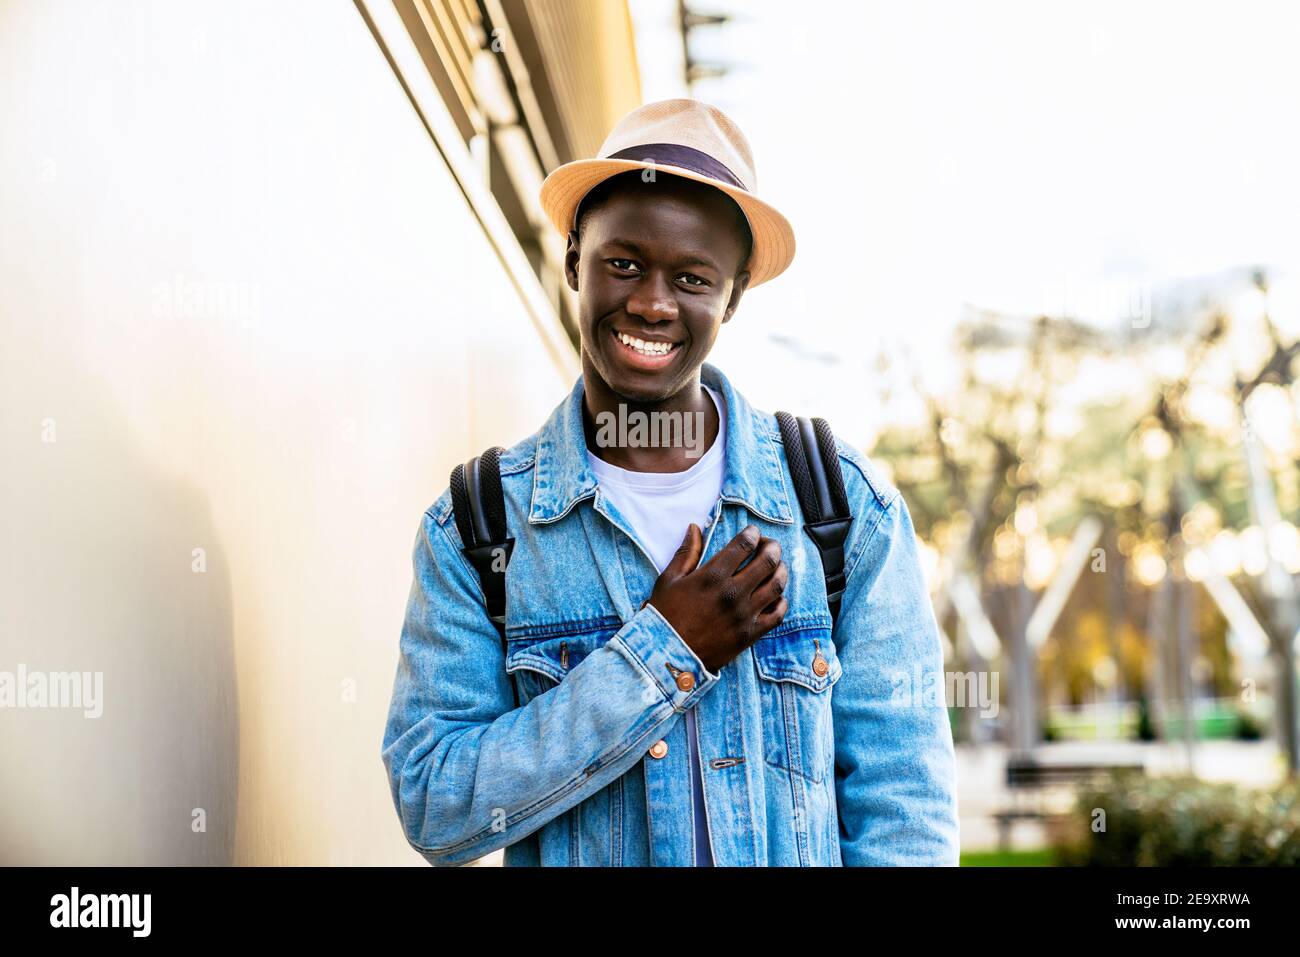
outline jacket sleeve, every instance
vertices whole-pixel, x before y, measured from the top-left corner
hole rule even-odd
[[[409,843],[432,865],[461,865],[522,839],[611,783],[641,760],[652,743],[665,735],[673,722],[718,682],[653,606],[643,607],[605,644],[587,656],[556,686],[516,708],[500,636],[488,617],[478,580],[444,525],[425,512],[413,553],[413,579],[401,634],[399,660],[382,749],[394,802]],[[669,666],[695,674],[695,685],[688,693],[679,690]]]
[[[832,697],[841,853],[844,865],[957,865],[959,848],[953,743],[944,694],[944,665],[938,631],[924,579],[910,514],[902,495],[894,488],[888,505],[877,504],[872,492],[853,503],[856,526],[867,517],[848,544],[847,586],[833,637],[843,670]]]

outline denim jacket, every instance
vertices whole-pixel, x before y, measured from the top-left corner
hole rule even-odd
[[[906,502],[856,449],[836,441],[854,523],[845,545],[847,588],[833,629],[819,554],[805,532],[774,415],[756,410],[707,362],[700,376],[727,399],[726,464],[722,492],[705,532],[704,563],[751,522],[779,543],[790,570],[785,621],[716,673],[709,672],[648,598],[658,573],[629,525],[604,496],[588,466],[582,418],[583,379],[536,433],[501,455],[501,471],[509,533],[516,540],[507,573],[506,649],[488,616],[477,576],[464,559],[448,490],[423,514],[413,553],[414,577],[400,639],[400,658],[381,752],[406,840],[432,865],[459,865],[504,847],[507,865],[691,865],[695,859],[690,768],[683,714],[695,708],[709,837],[715,865],[955,865],[958,851],[953,742],[943,696],[943,655]]]

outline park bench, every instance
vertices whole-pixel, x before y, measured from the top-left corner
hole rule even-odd
[[[1006,767],[1006,785],[1012,797],[1011,803],[992,814],[998,828],[1000,850],[1009,850],[1012,825],[1019,820],[1045,820],[1061,812],[1048,805],[1047,799],[1049,795],[1062,793],[1065,789],[1076,790],[1082,786],[1095,783],[1110,775],[1121,772],[1145,773],[1144,765],[1139,762],[1043,762],[1033,758],[1009,758]]]

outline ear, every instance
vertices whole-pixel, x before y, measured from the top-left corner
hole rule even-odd
[[[564,258],[564,271],[567,283],[572,290],[576,292],[579,290],[578,273],[578,265],[580,257],[579,239],[576,231],[570,230],[568,234],[566,250]]]
[[[724,323],[729,321],[737,308],[742,297],[750,282],[750,272],[743,271],[737,275],[733,284],[733,288],[722,320]]]

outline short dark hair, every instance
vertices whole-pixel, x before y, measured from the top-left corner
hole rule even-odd
[[[642,178],[643,169],[631,169],[617,174],[600,182],[583,197],[577,208],[575,218],[575,230],[581,239],[584,220],[595,210],[620,191],[633,188],[645,188],[646,182]],[[670,176],[676,183],[711,191],[722,197],[733,214],[735,227],[742,237],[743,252],[738,272],[748,263],[753,249],[753,239],[748,219],[739,205],[724,191],[697,181],[669,174],[657,173],[656,175]]]

